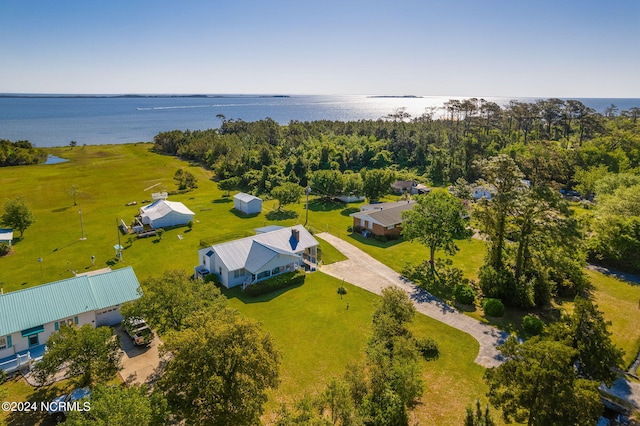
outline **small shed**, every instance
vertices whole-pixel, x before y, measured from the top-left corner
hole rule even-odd
[[[12,245],[13,235],[13,231],[12,229],[0,228],[0,243],[5,243],[9,245],[10,246]]]
[[[234,208],[239,211],[245,214],[256,214],[261,212],[262,208],[262,202],[263,200],[250,194],[240,192],[234,196]]]

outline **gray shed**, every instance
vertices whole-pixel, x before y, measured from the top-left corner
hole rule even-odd
[[[263,200],[259,198],[252,195],[240,192],[234,196],[234,208],[239,211],[245,214],[256,214],[261,212],[262,208],[262,202]]]

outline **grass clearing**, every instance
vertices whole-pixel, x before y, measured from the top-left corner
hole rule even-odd
[[[613,342],[625,351],[624,360],[626,368],[634,361],[640,350],[640,286],[616,279],[595,271],[587,271],[588,275],[593,285],[593,300],[604,313],[605,319],[612,322],[610,329]]]
[[[272,335],[283,355],[281,369],[282,383],[276,391],[272,392],[266,411],[273,413],[281,402],[289,402],[307,393],[318,394],[331,378],[344,375],[346,363],[364,359],[364,352],[371,327],[371,319],[378,296],[346,283],[347,294],[341,298],[336,292],[342,281],[318,272],[308,274],[304,285],[251,299],[238,289],[224,290],[230,306],[261,322],[264,328]],[[484,368],[474,363],[479,344],[470,336],[423,315],[416,315],[412,328],[417,337],[434,337],[440,346],[441,356],[435,361],[423,362],[422,369],[426,387],[422,402],[413,413],[421,424],[457,425],[462,423],[466,407],[478,397],[483,399],[487,389],[482,379]]]

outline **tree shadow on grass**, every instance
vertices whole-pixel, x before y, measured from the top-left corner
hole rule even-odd
[[[353,213],[359,212],[360,210],[359,208],[355,207],[348,207],[350,208],[346,208],[341,211],[340,214],[344,216],[348,216]]]
[[[231,201],[233,200],[229,197],[224,197],[218,199],[212,200],[212,203],[216,204],[227,203],[233,202]]]
[[[51,210],[51,212],[56,213],[67,211],[70,207],[71,206],[66,206],[68,207],[62,207],[57,209]]]
[[[266,214],[265,217],[269,220],[275,221],[291,219],[298,217],[298,213],[294,211],[290,210],[275,210]]]
[[[304,285],[304,281],[302,283],[294,285],[281,289],[275,290],[269,293],[253,297],[244,292],[239,286],[231,289],[227,289],[222,286],[218,286],[224,296],[228,299],[239,299],[242,303],[247,304],[261,303],[268,302],[276,298],[289,291]]]
[[[389,240],[385,242],[380,241],[374,238],[367,238],[363,237],[359,234],[355,233],[350,233],[349,237],[365,245],[373,246],[381,248],[387,248],[403,242],[405,240],[401,238],[393,240]]]
[[[309,202],[309,210],[311,211],[318,212],[331,211],[339,209],[344,209],[345,203],[338,201],[323,199],[317,199]]]
[[[23,237],[17,237],[17,236],[13,238],[12,242],[12,246],[14,246],[20,243],[23,239]]]

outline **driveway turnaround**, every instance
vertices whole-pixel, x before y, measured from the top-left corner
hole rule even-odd
[[[136,346],[119,324],[115,330],[120,337],[121,347],[123,354],[121,361],[123,369],[119,373],[126,384],[151,384],[155,382],[159,375],[159,367],[162,361],[159,355],[158,346],[162,343],[156,335],[150,346]]]
[[[353,245],[327,232],[317,234],[318,237],[328,242],[349,259],[320,267],[320,271],[379,295],[382,293],[382,289],[391,286],[396,286],[406,291],[415,305],[417,311],[421,313],[469,334],[479,342],[481,348],[474,362],[487,368],[498,366],[502,361],[501,355],[497,349],[510,335],[489,325],[480,322],[459,312],[454,308],[403,278],[395,271],[383,264]]]

